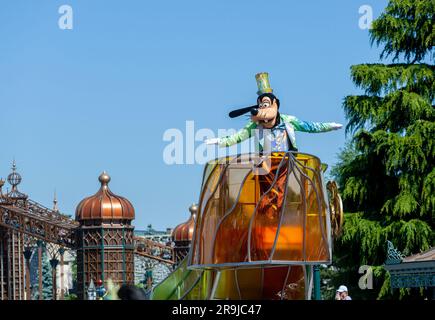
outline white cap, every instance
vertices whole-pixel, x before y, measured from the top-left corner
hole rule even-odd
[[[348,290],[346,286],[342,285],[338,288],[337,292],[341,292],[339,293],[343,292],[347,292]]]

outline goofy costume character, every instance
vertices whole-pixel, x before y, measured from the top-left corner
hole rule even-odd
[[[217,144],[222,147],[227,147],[241,142],[251,137],[255,134],[258,142],[259,153],[298,151],[296,142],[295,131],[314,133],[326,132],[342,128],[341,124],[330,122],[327,123],[303,121],[298,119],[294,116],[279,113],[280,102],[278,98],[273,94],[273,90],[270,85],[268,73],[257,73],[256,78],[258,89],[257,105],[232,111],[229,115],[231,118],[239,116],[251,111],[251,121],[243,128],[233,135],[219,138],[208,139],[204,142],[207,144]],[[268,173],[260,177],[260,187],[262,194],[267,191],[278,174],[278,177],[274,188],[264,197],[259,205],[259,211],[271,218],[278,214],[283,203],[283,197],[285,184],[287,173],[287,166],[278,169],[278,163],[272,163],[272,167],[268,168]]]
[[[252,115],[251,120],[246,126],[233,135],[224,137],[206,140],[206,144],[217,144],[222,147],[227,147],[241,142],[251,137],[254,133],[258,134],[259,148],[259,152],[276,152],[297,151],[295,131],[314,133],[326,132],[342,128],[342,125],[334,122],[327,123],[303,121],[298,119],[294,116],[279,113],[280,101],[274,94],[269,82],[268,73],[257,73],[256,78],[258,88],[257,95],[258,93],[257,105],[237,110],[230,113],[230,117],[238,116],[250,111]]]

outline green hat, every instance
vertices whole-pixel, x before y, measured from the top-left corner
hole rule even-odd
[[[255,78],[256,78],[258,89],[257,93],[259,96],[265,93],[273,93],[273,89],[270,86],[269,80],[269,76],[267,72],[264,72],[256,74]]]

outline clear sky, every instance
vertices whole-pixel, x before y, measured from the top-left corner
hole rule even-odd
[[[79,200],[94,193],[99,189],[98,176],[104,169],[113,177],[110,186],[112,191],[129,199],[136,209],[136,229],[145,228],[150,222],[156,230],[172,227],[187,219],[189,204],[198,201],[203,165],[165,165],[162,154],[168,143],[163,141],[163,133],[171,127],[184,131],[186,120],[194,120],[196,129],[240,128],[245,124],[245,118],[229,119],[227,113],[234,108],[255,104],[256,94],[255,73],[269,71],[271,84],[281,101],[281,111],[304,120],[346,123],[341,103],[346,95],[358,92],[350,80],[350,66],[354,64],[378,62],[379,49],[370,46],[368,30],[359,29],[360,6],[371,5],[375,19],[387,4],[387,0],[269,1],[246,0],[194,1],[134,1],[72,0],[66,1],[2,0],[0,4],[0,127],[2,135],[0,153],[0,177],[7,178],[14,156],[23,179],[19,189],[38,202],[51,207],[53,194],[56,188],[61,211],[73,215]],[[345,140],[344,130],[320,134],[297,133],[298,149],[316,155],[332,166]],[[59,6],[69,4],[73,10],[73,30],[63,30],[58,27]]]

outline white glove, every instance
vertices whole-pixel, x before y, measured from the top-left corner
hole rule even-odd
[[[220,139],[218,138],[210,138],[212,139],[207,139],[204,141],[207,145],[218,144],[219,144]]]
[[[332,124],[335,130],[340,129],[344,126],[343,125],[338,123],[333,122]]]

